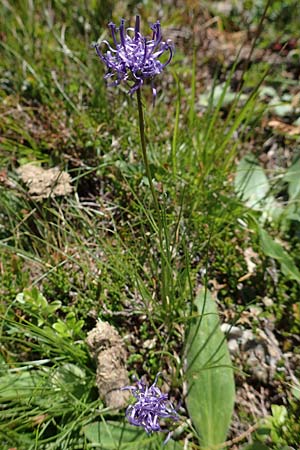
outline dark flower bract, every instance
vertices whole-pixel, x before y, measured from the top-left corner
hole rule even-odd
[[[122,389],[130,389],[136,400],[134,404],[128,406],[126,412],[126,416],[130,424],[137,426],[143,427],[148,434],[155,431],[162,431],[159,421],[162,419],[170,419],[176,422],[179,418],[178,415],[172,404],[168,399],[168,395],[162,393],[160,389],[156,385],[159,374],[158,374],[153,384],[149,388],[145,383],[140,380],[137,382],[137,386],[129,386]]]
[[[114,23],[109,23],[113,41],[113,47],[106,39],[99,43],[94,44],[97,53],[108,69],[105,78],[113,79],[111,85],[117,85],[124,81],[134,83],[130,85],[130,94],[132,94],[144,84],[144,81],[148,79],[152,81],[156,75],[160,74],[172,59],[173,53],[172,45],[169,40],[165,42],[162,39],[161,26],[159,20],[151,26],[152,32],[152,38],[148,39],[141,34],[140,29],[140,17],[136,16],[135,28],[125,28],[125,22],[123,18],[118,29]],[[162,63],[159,58],[166,52],[168,52],[168,57],[166,62]],[[107,48],[106,52],[101,51],[104,44]],[[120,42],[116,39],[119,33]],[[155,96],[155,90],[152,84],[153,92]]]

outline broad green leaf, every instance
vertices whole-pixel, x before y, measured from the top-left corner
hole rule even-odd
[[[163,450],[183,450],[183,446],[178,442],[175,441],[171,439],[163,446]]]
[[[287,418],[288,414],[286,407],[283,405],[279,405],[273,404],[275,405],[271,405],[271,409],[273,418],[273,424],[279,427],[280,426],[284,424]]]
[[[79,399],[83,396],[87,389],[87,381],[86,372],[81,368],[75,365],[76,364],[67,363],[57,367],[56,369],[52,371],[51,378],[51,385],[53,389],[57,392],[61,392],[61,397],[63,397],[71,394],[75,397]]]
[[[259,165],[257,160],[254,155],[250,154],[244,157],[239,163],[237,169],[235,180],[235,186],[236,192],[240,195],[242,200],[251,208],[256,210],[260,210],[262,206],[262,203],[267,196],[270,189],[270,185],[267,177],[262,167]]]
[[[222,106],[226,106],[231,103],[233,102],[236,97],[236,93],[232,92],[225,83],[220,84],[222,85],[218,85],[214,87],[213,97],[212,102],[214,107],[217,107],[220,100],[223,95],[223,97]],[[208,90],[199,96],[199,102],[201,106],[208,106],[210,101],[211,94],[211,90],[209,88]],[[224,96],[224,93],[224,89],[226,89],[226,92]]]
[[[23,371],[19,371],[14,373],[8,373],[4,376],[0,378],[0,403],[4,403],[8,401],[17,399],[19,401],[30,398],[36,397],[40,397],[44,395],[46,391],[50,391],[51,388],[45,377],[37,371]]]
[[[154,450],[158,448],[162,448],[162,443],[166,436],[160,432],[160,436],[154,435],[148,436],[143,429],[132,426],[127,423],[123,423],[110,421],[102,422],[94,422],[84,427],[83,432],[88,440],[102,450],[128,450],[133,449]],[[163,448],[167,450],[182,450],[183,447],[177,442],[170,439]]]
[[[87,439],[94,444],[100,444],[102,450],[110,450],[131,448],[138,448],[141,443],[141,438],[147,436],[144,431],[138,428],[129,425],[111,421],[105,422],[94,422],[84,427],[83,431]]]
[[[286,97],[287,96],[282,96],[282,98],[278,98],[278,97],[271,100],[269,104],[269,108],[278,116],[284,117],[284,116],[288,115],[293,114],[294,110],[294,108],[290,96]]]
[[[294,397],[298,400],[300,400],[300,385],[296,384],[298,385],[293,385],[292,388],[291,392]]]
[[[294,199],[298,197],[300,197],[300,181],[299,183],[300,177],[300,157],[296,162],[289,167],[285,174],[283,178],[284,181],[288,183],[288,187],[289,199]]]
[[[268,179],[263,169],[259,164],[254,155],[248,154],[239,162],[235,178],[235,189],[237,193],[241,198],[241,199],[249,208],[263,212],[262,219],[266,219],[271,221],[279,218],[283,211],[282,205],[277,201],[271,191],[271,187]]]
[[[186,402],[189,415],[200,438],[201,446],[208,447],[225,442],[232,415],[235,396],[234,376],[227,344],[224,333],[220,330],[220,323],[216,304],[209,292],[202,290],[197,296],[195,300],[197,311],[197,317],[192,320],[187,336],[186,349],[186,375],[188,390]]]
[[[266,256],[268,256],[276,260],[280,263],[282,272],[291,279],[295,280],[300,282],[300,273],[294,262],[292,258],[283,248],[278,242],[274,241],[268,233],[263,229],[259,228],[260,237],[260,241],[261,247]]]
[[[262,98],[269,97],[274,98],[278,98],[277,96],[277,92],[273,87],[269,86],[262,86],[259,90],[259,97]]]

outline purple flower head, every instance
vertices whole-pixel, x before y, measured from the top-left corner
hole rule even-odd
[[[140,33],[140,17],[136,16],[135,28],[125,28],[125,22],[123,18],[118,29],[114,23],[109,23],[109,27],[112,35],[113,45],[112,47],[109,42],[105,40],[99,43],[94,44],[97,54],[107,67],[106,79],[112,79],[111,85],[119,85],[122,81],[131,82],[129,94],[132,94],[143,85],[146,79],[153,81],[154,77],[162,72],[165,67],[170,63],[173,55],[173,50],[171,41],[164,42],[162,39],[161,26],[159,20],[151,26],[152,32],[152,36],[149,40]],[[159,58],[166,52],[168,53],[168,58],[166,62],[162,63]],[[107,48],[106,53],[101,50],[103,43]],[[155,97],[155,90],[152,83],[152,90]],[[119,34],[120,41],[117,40],[117,34]]]
[[[148,434],[154,431],[162,431],[159,421],[161,419],[170,419],[174,421],[179,420],[178,414],[172,404],[168,399],[168,395],[162,393],[156,385],[158,377],[161,373],[158,373],[153,384],[149,388],[140,379],[137,383],[137,386],[131,386],[123,388],[131,390],[132,394],[136,398],[136,402],[128,407],[126,411],[126,416],[130,424],[143,427]]]

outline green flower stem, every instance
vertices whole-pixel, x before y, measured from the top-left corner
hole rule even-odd
[[[161,237],[161,213],[160,208],[157,197],[154,187],[150,168],[147,154],[146,145],[145,133],[144,118],[141,91],[140,87],[137,91],[137,98],[139,118],[139,124],[140,136],[142,152],[143,159],[148,180],[153,200],[156,211],[158,216],[159,228],[159,232]]]
[[[161,208],[159,204],[156,192],[153,184],[152,177],[147,154],[145,132],[144,117],[141,92],[139,88],[137,91],[137,99],[139,119],[139,126],[141,145],[143,161],[145,166],[146,174],[148,180],[153,201],[157,216],[158,228],[158,233],[160,249],[160,253],[161,259],[164,259],[165,264],[161,260],[161,293],[162,301],[165,306],[168,304],[168,276],[166,272],[168,265],[168,261],[166,261],[167,258],[164,251],[163,226],[163,222],[161,212]]]

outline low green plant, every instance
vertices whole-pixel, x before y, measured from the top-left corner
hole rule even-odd
[[[264,419],[253,436],[255,442],[249,446],[245,446],[243,450],[265,450],[269,448],[276,450],[292,450],[294,445],[298,445],[298,439],[299,425],[295,416],[290,416],[286,407],[282,405],[271,405],[271,414]],[[288,442],[290,446],[286,445]]]
[[[54,314],[61,306],[61,301],[55,301],[48,303],[47,299],[40,293],[37,287],[34,287],[26,289],[21,293],[16,296],[16,303],[21,307],[23,311],[29,314],[31,318],[35,317],[37,326],[41,326],[45,324],[45,320],[54,320]]]
[[[174,83],[165,81],[157,95],[155,108],[150,107],[148,87],[138,92],[138,99],[127,97],[120,86],[119,96],[104,92],[104,83],[98,81],[103,71],[88,47],[97,37],[99,22],[113,11],[111,2],[85,4],[80,1],[66,9],[62,1],[47,5],[38,1],[28,5],[8,1],[3,4],[5,38],[1,45],[6,76],[0,80],[5,114],[1,125],[3,154],[0,191],[1,229],[1,308],[0,445],[5,448],[36,449],[143,448],[160,449],[166,436],[158,434],[147,435],[124,421],[124,412],[109,411],[99,399],[95,384],[95,367],[83,340],[98,316],[112,323],[124,338],[130,354],[127,361],[130,374],[152,378],[161,371],[178,407],[179,423],[175,422],[166,449],[225,448],[234,402],[233,372],[225,337],[220,328],[219,310],[228,309],[230,317],[243,310],[248,301],[256,301],[255,293],[261,295],[277,289],[279,303],[288,305],[289,284],[299,281],[296,250],[291,256],[277,237],[277,227],[285,237],[298,222],[298,161],[286,170],[278,170],[271,179],[254,157],[248,156],[239,162],[235,193],[232,180],[240,150],[247,139],[251,140],[265,106],[260,104],[261,86],[269,67],[265,62],[242,74],[245,88],[235,92],[233,85],[238,61],[209,87],[203,95],[199,94],[199,57],[195,47],[192,69],[185,62],[186,53],[179,49],[175,56]],[[74,193],[67,198],[32,199],[15,172],[16,166],[34,160],[46,166],[58,165],[71,174]],[[289,405],[284,423],[269,418],[267,439],[280,439],[273,446],[295,445],[297,407]],[[279,282],[273,283],[262,261],[255,281],[249,276],[248,294],[240,279],[248,275],[244,252],[246,246],[278,262]],[[285,312],[277,303],[268,308],[279,321]],[[178,22],[182,18],[174,6],[167,8]],[[267,441],[261,440],[249,447],[265,449]],[[146,2],[141,9],[142,14],[150,10],[153,2]],[[294,283],[290,300],[296,303],[297,291]],[[279,199],[282,188],[287,192],[287,203]],[[142,144],[142,153],[138,151],[138,125]],[[219,292],[218,298],[209,291],[210,286]]]
[[[88,367],[89,356],[83,340],[74,340],[80,332],[82,323],[74,323],[74,318],[67,316],[65,327],[62,320],[55,321],[54,312],[58,310],[59,304],[49,304],[37,289],[33,288],[18,296],[14,306],[26,313],[27,319],[20,313],[13,319],[7,316],[1,317],[1,341],[7,348],[6,360],[1,360],[0,395],[2,406],[0,432],[2,448],[7,448],[13,444],[22,450],[35,449],[37,441],[40,448],[67,448],[76,440],[78,444],[83,441],[80,436],[81,428],[95,416],[95,411],[101,412],[102,404],[96,397],[94,391],[94,376],[92,368]],[[27,355],[24,362],[15,360],[14,355],[16,351]],[[9,345],[12,340],[14,344],[14,349]]]

